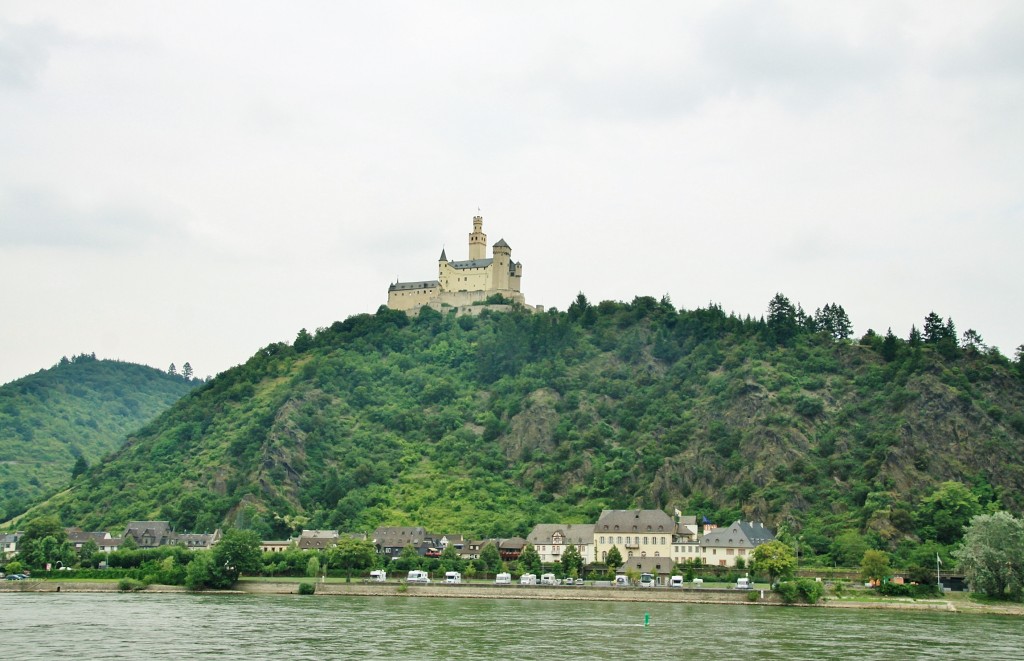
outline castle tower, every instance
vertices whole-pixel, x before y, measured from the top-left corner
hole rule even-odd
[[[482,231],[482,226],[483,220],[482,216],[475,216],[473,219],[473,231],[469,236],[469,260],[485,259],[486,255],[486,236]]]
[[[506,290],[510,289],[510,276],[514,271],[514,266],[511,265],[511,248],[502,238],[492,247],[493,261],[493,289]]]

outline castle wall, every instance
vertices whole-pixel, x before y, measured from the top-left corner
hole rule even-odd
[[[396,290],[389,291],[387,306],[392,309],[399,310],[417,310],[436,298],[440,292],[439,287]]]

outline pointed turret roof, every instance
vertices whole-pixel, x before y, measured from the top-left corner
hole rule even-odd
[[[443,248],[441,254],[439,258],[439,261],[443,262],[447,262],[449,260],[447,260],[444,248]]]
[[[510,248],[510,246],[506,243],[504,239],[503,238],[498,241],[498,242],[494,244],[494,247],[503,247]]]

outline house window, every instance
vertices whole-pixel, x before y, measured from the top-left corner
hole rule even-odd
[[[660,553],[657,551],[654,552],[654,557],[660,557]]]
[[[630,545],[630,536],[626,536],[625,541],[626,546]]]
[[[646,545],[648,544],[648,537],[645,536],[643,539],[643,544]]]
[[[622,542],[622,537],[620,536],[618,536],[618,543],[621,544]]]
[[[600,539],[600,543],[603,544],[605,543],[605,539],[604,536],[601,536]]]
[[[665,537],[661,537],[661,539],[660,544],[664,545],[666,543],[665,541]]]

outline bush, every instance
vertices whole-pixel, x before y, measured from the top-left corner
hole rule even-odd
[[[747,601],[752,602],[758,602],[760,595],[759,591],[755,590],[750,590],[747,594]]]
[[[875,589],[881,596],[898,597],[906,597],[918,599],[934,598],[942,595],[937,586],[928,584],[898,584],[890,581],[879,586]]]
[[[824,589],[821,583],[817,581],[809,579],[796,579],[798,580],[781,582],[776,586],[775,591],[782,597],[784,604],[794,604],[798,599],[810,604],[815,604],[820,601],[824,593]]]
[[[147,584],[139,580],[131,578],[123,578],[118,581],[118,590],[122,592],[133,592],[142,590],[146,588]]]
[[[315,592],[315,584],[311,583],[306,583],[304,582],[299,584],[298,591],[299,595],[313,595]]]

